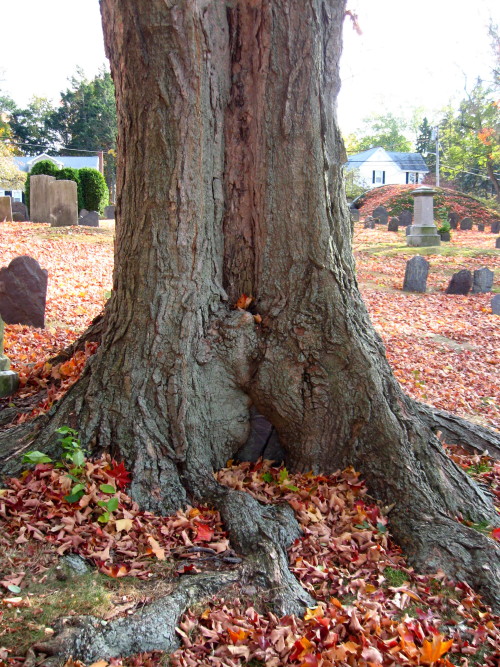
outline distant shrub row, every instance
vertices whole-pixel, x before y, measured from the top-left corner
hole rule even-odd
[[[74,169],[69,167],[65,167],[60,169],[50,160],[42,160],[35,164],[32,170],[28,173],[25,186],[26,202],[29,208],[30,186],[30,176],[43,174],[53,176],[58,180],[71,180],[76,182],[77,186],[78,210],[85,209],[102,213],[109,202],[109,193],[104,177],[98,170],[86,167],[79,169]]]

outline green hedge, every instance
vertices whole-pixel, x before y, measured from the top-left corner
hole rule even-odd
[[[106,182],[103,175],[97,170],[92,168],[82,168],[78,170],[83,193],[83,207],[90,211],[97,211],[102,214],[109,201],[109,193]]]

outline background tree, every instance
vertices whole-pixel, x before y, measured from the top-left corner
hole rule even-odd
[[[408,122],[404,119],[396,117],[391,113],[374,115],[364,120],[364,125],[354,135],[350,135],[347,149],[349,153],[354,152],[354,153],[361,152],[376,147],[381,147],[388,151],[403,152],[412,152],[412,144],[404,134],[408,129]]]
[[[25,173],[18,169],[12,158],[14,153],[10,145],[0,140],[0,188],[7,190],[16,190],[23,189],[26,176]]]
[[[51,154],[55,154],[54,145],[56,138],[54,131],[50,127],[51,119],[56,110],[51,102],[46,98],[34,96],[31,100],[27,107],[23,109],[14,108],[11,112],[10,119],[10,125],[12,132],[12,136],[22,153],[28,155],[35,155],[42,151]]]
[[[425,116],[418,129],[418,133],[416,141],[415,150],[424,156],[425,161],[430,172],[435,172],[436,158],[435,154],[436,144],[433,135],[433,128]]]
[[[113,151],[116,147],[116,108],[113,82],[109,73],[103,69],[95,78],[89,81],[80,69],[70,82],[70,88],[61,93],[61,103],[56,112],[51,115],[50,127],[57,135],[64,148],[60,153],[74,155],[85,154],[89,151],[103,151],[105,155],[105,177],[110,189],[115,181],[116,163]]]
[[[277,613],[297,613],[314,603],[289,572],[285,549],[299,534],[290,507],[262,505],[243,492],[230,490],[215,481],[213,471],[235,456],[248,437],[251,404],[275,426],[290,469],[330,472],[353,464],[366,478],[372,492],[388,509],[393,532],[418,567],[444,570],[475,585],[493,604],[500,608],[500,548],[493,540],[457,521],[458,516],[500,524],[491,498],[448,458],[429,426],[436,426],[431,413],[406,396],[393,376],[358,290],[351,248],[351,225],[345,199],[342,171],[345,155],[333,110],[340,83],[338,71],[345,0],[284,0],[191,2],[167,4],[162,0],[133,0],[101,0],[104,34],[116,88],[119,124],[117,220],[113,293],[107,309],[101,346],[81,378],[48,416],[0,437],[0,447],[7,441],[51,451],[54,429],[66,423],[79,429],[83,443],[96,453],[105,449],[123,457],[133,476],[131,492],[142,507],[169,513],[189,501],[200,500],[219,508],[234,547],[245,560],[240,576],[270,590]],[[175,590],[175,609],[190,605],[206,574]],[[100,633],[109,631],[101,626],[87,629],[81,655]],[[228,580],[216,572],[209,581],[222,585]],[[142,635],[132,633],[136,652]],[[459,422],[469,437],[467,422]]]

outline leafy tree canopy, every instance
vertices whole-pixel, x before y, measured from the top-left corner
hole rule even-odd
[[[389,151],[406,152],[412,152],[412,145],[404,133],[409,130],[411,124],[404,119],[397,117],[391,113],[379,115],[374,115],[364,120],[364,125],[354,135],[350,135],[346,142],[348,152],[351,153],[361,152],[376,147],[381,147]]]

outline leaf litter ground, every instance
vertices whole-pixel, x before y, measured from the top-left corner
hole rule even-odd
[[[499,665],[500,621],[465,584],[449,581],[442,573],[420,576],[407,566],[397,546],[391,540],[382,509],[368,497],[362,479],[351,469],[331,476],[291,475],[283,468],[271,468],[268,463],[233,465],[218,473],[219,481],[234,488],[246,490],[262,502],[289,502],[295,511],[304,535],[289,550],[290,568],[319,603],[302,620],[291,616],[279,619],[267,611],[261,592],[245,586],[227,592],[225,599],[211,600],[204,609],[191,610],[182,619],[178,631],[182,647],[170,657],[171,665]],[[25,658],[20,654],[30,643],[50,635],[53,614],[97,613],[109,620],[134,611],[159,596],[169,592],[177,579],[206,569],[237,567],[238,557],[231,549],[218,513],[208,507],[189,507],[168,518],[140,511],[123,489],[128,479],[122,468],[108,458],[86,462],[82,480],[85,493],[76,504],[65,501],[73,483],[65,471],[43,463],[17,480],[11,480],[0,493],[1,540],[3,555],[0,583],[4,591],[0,608],[0,665],[25,665]],[[442,293],[452,271],[486,265],[498,271],[497,257],[479,251],[491,245],[491,235],[458,232],[469,237],[467,248],[477,248],[474,257],[431,256],[430,294],[410,295],[400,292],[407,252],[377,256],[372,248],[386,248],[388,231],[357,229],[355,240],[360,284],[376,327],[388,347],[389,362],[407,392],[415,397],[498,427],[498,325],[488,306],[489,296],[450,297]],[[18,254],[31,254],[49,271],[47,331],[6,325],[6,347],[15,367],[25,378],[38,378],[38,390],[50,388],[59,396],[78,377],[86,358],[73,359],[73,369],[46,369],[46,359],[69,344],[102,308],[104,294],[111,284],[111,236],[73,228],[54,234],[46,225],[6,225],[2,243],[3,265]],[[471,474],[489,486],[500,502],[500,465],[487,457],[472,457],[452,446],[449,454]],[[78,577],[61,569],[61,555],[78,554],[94,567],[91,573]],[[100,662],[98,665],[163,665],[164,656],[156,653]],[[99,521],[111,486],[117,507],[107,522]],[[20,391],[35,392],[37,382],[27,380]],[[58,606],[51,617],[45,609],[56,601]],[[499,538],[488,526],[472,526]],[[403,244],[400,238],[389,247]]]

